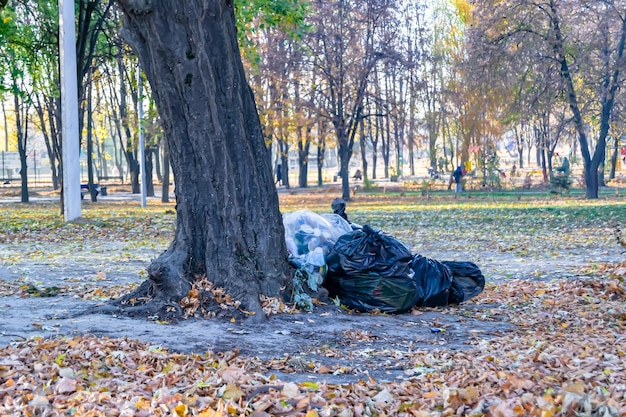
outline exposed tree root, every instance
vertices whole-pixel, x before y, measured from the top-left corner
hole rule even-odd
[[[128,305],[132,306],[145,304],[154,298],[154,286],[150,280],[145,280],[139,287],[127,294],[119,298],[120,299],[113,300],[111,304],[115,306],[124,306]]]
[[[158,320],[169,321],[177,321],[183,318],[183,309],[177,304],[169,301],[153,299],[143,304],[135,305],[122,305],[116,302],[106,305],[93,307],[74,314],[73,316],[78,316],[88,314],[106,314],[133,317],[151,317]]]
[[[254,313],[246,318],[245,322],[248,324],[260,324],[266,321],[266,317],[263,310],[261,303],[259,299],[254,297],[249,297],[249,311],[254,312]]]
[[[207,281],[205,274],[192,267],[186,250],[173,246],[153,261],[147,269],[149,278],[131,292],[105,305],[90,308],[75,315],[92,314],[105,314],[149,318],[171,322],[191,317],[213,317],[243,321],[248,324],[258,324],[267,321],[258,293],[261,293],[258,282],[237,282],[235,286],[228,288],[234,292],[226,292],[220,287],[213,287],[215,283]],[[211,287],[206,287],[208,283]]]

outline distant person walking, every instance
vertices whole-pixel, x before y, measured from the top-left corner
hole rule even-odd
[[[278,164],[276,168],[276,180],[275,184],[280,186],[281,184],[282,186],[282,168],[281,164]]]
[[[461,180],[463,175],[463,171],[460,165],[459,164],[453,173],[453,176],[455,184],[455,193],[459,193],[462,192],[462,185]]]

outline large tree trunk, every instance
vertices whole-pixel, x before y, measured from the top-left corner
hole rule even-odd
[[[154,300],[166,302],[178,300],[187,295],[196,274],[206,274],[208,280],[225,289],[235,299],[241,301],[241,308],[254,313],[252,317],[263,318],[259,295],[279,296],[282,288],[290,289],[290,279],[283,225],[261,127],[252,92],[246,80],[237,43],[233,4],[230,0],[147,1],[143,0],[119,0],[126,16],[124,35],[137,53],[151,86],[159,113],[162,118],[176,184],[177,220],[175,237],[169,248],[148,267]]]

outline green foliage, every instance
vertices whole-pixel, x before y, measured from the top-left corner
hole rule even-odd
[[[364,178],[363,181],[363,190],[366,191],[374,191],[378,188],[375,182],[370,180],[366,178]]]
[[[422,193],[422,194],[426,194],[431,188],[434,185],[435,181],[431,179],[427,179],[429,180],[422,180],[420,186]]]
[[[309,8],[309,2],[298,0],[239,0],[235,2],[237,23],[241,32],[251,31],[252,32],[269,27],[275,27],[286,32],[298,35],[303,28],[303,24]]]
[[[501,189],[502,185],[501,180],[503,171],[499,167],[499,156],[495,153],[493,153],[482,159],[481,163],[484,167],[485,178],[483,180],[483,184],[493,189]]]
[[[55,286],[40,288],[32,284],[28,284],[25,289],[27,293],[33,296],[38,297],[52,297],[58,295],[61,291],[60,287]]]
[[[561,172],[557,173],[551,172],[550,175],[550,182],[552,187],[557,191],[561,192],[570,190],[572,183],[571,176],[569,172]]]
[[[16,29],[16,18],[15,13],[12,9],[7,7],[0,10],[0,45],[5,45],[10,37],[15,33]]]
[[[257,64],[259,59],[254,40],[258,31],[270,28],[275,28],[284,32],[294,38],[298,38],[306,32],[305,18],[309,12],[309,2],[304,0],[236,0],[235,5],[235,12],[238,30],[239,44],[243,54],[249,62]]]
[[[0,70],[3,74],[11,76],[3,78],[4,87],[0,86],[0,90],[9,91],[24,98],[26,94],[21,84],[25,84],[23,80],[28,79],[27,84],[34,89],[43,77],[42,73],[43,61],[47,54],[57,57],[59,53],[52,46],[57,42],[58,20],[56,9],[46,2],[35,2],[33,3],[14,3],[15,7],[8,6],[0,11],[0,45],[4,52],[0,58]],[[57,68],[56,57],[54,67]],[[36,21],[36,25],[31,22]]]

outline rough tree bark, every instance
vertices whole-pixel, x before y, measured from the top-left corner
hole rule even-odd
[[[209,281],[226,289],[233,298],[241,301],[242,308],[255,313],[251,318],[263,319],[259,295],[280,296],[282,290],[290,291],[290,279],[283,225],[261,127],[252,92],[246,80],[237,43],[233,0],[117,0],[125,14],[124,36],[137,53],[152,89],[159,113],[162,119],[176,185],[177,220],[175,237],[169,248],[148,266],[149,280],[140,287],[151,295],[153,305],[165,305],[187,295],[196,274],[206,274]]]

